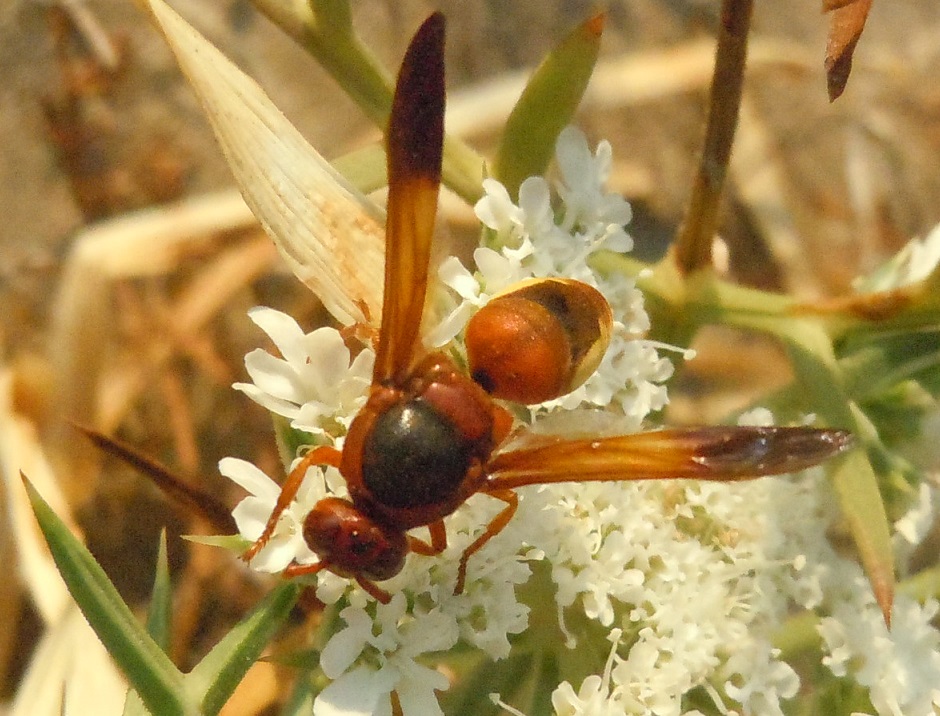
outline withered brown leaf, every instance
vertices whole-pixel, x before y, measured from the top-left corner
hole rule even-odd
[[[872,4],[872,0],[823,0],[823,11],[829,13],[830,18],[825,63],[828,93],[830,101],[837,99],[845,89],[851,69],[854,50],[862,32]]]

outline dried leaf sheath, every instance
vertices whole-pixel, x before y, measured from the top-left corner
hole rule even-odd
[[[148,5],[204,107],[246,202],[270,235],[293,272],[314,291],[334,317],[345,323],[365,320],[358,303],[363,300],[374,316],[379,314],[382,280],[383,244],[382,211],[350,185],[316,152],[273,104],[263,90],[165,4],[154,0]]]

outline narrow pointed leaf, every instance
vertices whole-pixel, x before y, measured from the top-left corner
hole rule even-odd
[[[894,595],[894,560],[889,521],[875,471],[863,450],[856,449],[832,461],[831,480],[863,566],[886,622],[889,626]],[[815,396],[812,405],[806,406],[829,424],[850,430],[863,445],[875,431],[866,417],[849,398],[829,339],[821,327],[813,323],[794,321],[785,335],[796,375],[803,385],[805,394]]]
[[[172,617],[172,592],[168,562],[166,532],[162,530],[160,537],[155,576],[146,628],[151,637],[165,653],[169,651]]]
[[[167,553],[166,535],[165,530],[161,532],[157,558],[156,571],[146,626],[147,631],[162,650],[168,654],[171,631],[172,594]],[[145,716],[147,712],[143,703],[136,691],[129,691],[123,712],[124,716]]]
[[[345,323],[364,319],[358,303],[363,300],[375,318],[380,315],[383,267],[384,213],[346,181],[331,165],[310,146],[252,79],[243,73],[161,0],[149,0],[148,6],[202,104],[245,199],[297,277],[311,288],[336,318]]]
[[[544,174],[553,154],[558,134],[570,121],[583,95],[597,60],[605,16],[598,14],[578,27],[556,48],[552,51],[535,71],[507,121],[494,171],[495,177],[505,185],[511,196],[516,197],[519,186],[526,177]]]
[[[831,474],[832,483],[849,528],[877,602],[882,611],[886,624],[890,627],[891,612],[894,596],[894,564],[889,524],[875,473],[862,450],[855,450],[840,460]]]
[[[199,698],[202,714],[216,714],[230,697],[248,670],[260,655],[272,637],[287,619],[303,588],[294,581],[281,584],[263,599],[252,612],[227,634],[185,678],[188,690]]]
[[[182,675],[148,634],[124,602],[111,582],[86,548],[70,531],[24,477],[24,481],[35,515],[57,566],[73,597],[88,621],[151,712],[171,716],[198,713],[193,701],[186,700]]]

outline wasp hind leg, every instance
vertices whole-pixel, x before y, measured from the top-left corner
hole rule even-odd
[[[466,548],[460,560],[454,592],[455,596],[462,593],[465,585],[468,559],[477,552],[491,539],[501,532],[511,520],[518,508],[518,497],[514,491],[508,490],[495,490],[486,494],[507,503],[505,507],[494,517],[480,536]]]

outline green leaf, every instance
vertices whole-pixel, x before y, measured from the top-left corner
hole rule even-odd
[[[192,543],[221,548],[239,554],[245,551],[252,543],[239,534],[233,535],[183,535],[182,538],[187,541]]]
[[[56,515],[24,476],[24,481],[33,510],[57,566],[71,594],[95,632],[138,693],[151,713],[165,715],[194,715],[199,713],[194,701],[187,699],[181,674],[134,616],[104,572],[85,547]]]
[[[185,678],[188,691],[197,696],[201,705],[201,713],[209,715],[216,714],[230,697],[248,670],[257,659],[271,638],[287,619],[303,588],[298,582],[286,582],[279,585],[258,604],[256,608],[224,637]]]
[[[165,653],[168,653],[171,635],[172,597],[167,551],[166,530],[161,531],[155,576],[146,628],[149,634]]]
[[[830,478],[876,599],[889,626],[894,593],[894,561],[888,517],[876,474],[864,451],[857,449],[830,462]],[[814,397],[806,409],[817,413],[827,424],[851,430],[863,445],[878,439],[871,424],[859,408],[848,398],[830,340],[821,326],[812,322],[793,320],[780,335],[787,341],[795,373],[806,395]]]
[[[875,596],[889,626],[894,590],[894,571],[893,552],[887,515],[875,474],[863,450],[856,449],[836,460],[831,475],[832,483]]]
[[[316,693],[312,681],[307,672],[300,674],[294,686],[292,693],[284,705],[280,713],[281,716],[307,716],[312,713],[314,700]]]
[[[579,26],[548,55],[532,76],[507,121],[494,170],[495,177],[504,184],[512,197],[517,197],[519,186],[526,177],[544,174],[553,154],[556,139],[561,131],[570,121],[583,95],[597,60],[605,15],[598,14]]]
[[[146,626],[147,631],[164,653],[168,653],[171,633],[171,619],[172,595],[167,554],[166,531],[161,531],[154,584],[151,596],[151,603]],[[136,692],[132,690],[128,694],[123,714],[127,716],[146,716],[147,712],[142,700]]]

